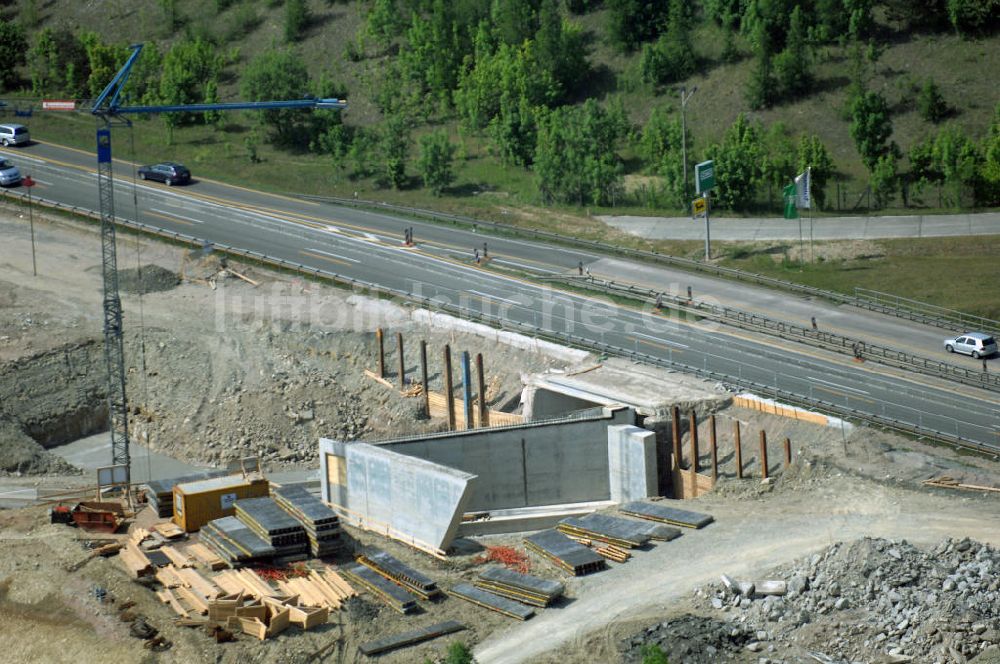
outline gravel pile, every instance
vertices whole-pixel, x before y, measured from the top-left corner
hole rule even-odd
[[[652,627],[622,643],[626,661],[641,661],[640,649],[644,643],[659,643],[672,663],[699,662],[717,659],[764,663],[811,661],[835,663],[874,662],[990,662],[1000,651],[1000,551],[970,540],[947,540],[925,552],[905,542],[866,538],[849,544],[837,543],[820,553],[777,570],[766,579],[754,582],[721,575],[722,582],[696,590],[695,605],[703,607],[710,619],[687,615]],[[694,624],[715,625],[685,637]]]
[[[118,272],[119,287],[120,291],[128,293],[144,294],[167,291],[176,287],[180,282],[179,276],[174,272],[160,266],[152,264],[136,268],[123,269]]]

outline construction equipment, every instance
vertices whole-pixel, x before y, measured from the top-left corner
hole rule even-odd
[[[134,44],[129,58],[94,102],[91,111],[99,123],[96,133],[98,172],[98,183],[101,225],[105,362],[108,382],[108,413],[112,447],[112,463],[126,467],[126,485],[130,480],[130,458],[127,419],[128,414],[123,344],[123,317],[118,285],[111,135],[112,126],[130,126],[132,122],[124,116],[132,114],[154,114],[174,112],[196,113],[236,110],[267,110],[289,108],[313,109],[317,108],[346,109],[346,100],[309,98],[294,100],[151,106],[121,106],[120,100],[132,68],[142,49],[142,44]]]

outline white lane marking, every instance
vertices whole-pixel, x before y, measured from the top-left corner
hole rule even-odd
[[[645,338],[649,340],[654,341],[676,347],[682,349],[688,349],[690,346],[680,343],[671,341],[661,338],[655,337],[641,333],[635,332],[634,335],[636,336]]]
[[[37,183],[40,184],[48,186],[52,186],[52,182],[40,179],[36,177],[32,177],[32,180]]]
[[[560,270],[552,270],[543,268],[536,266],[527,265],[519,262],[504,258],[491,259],[498,263],[513,265],[519,267],[532,271],[549,273],[550,274],[557,274],[561,272]]]
[[[866,391],[838,384],[825,381],[812,376],[807,376],[807,379],[826,385],[833,387],[866,395],[870,395],[870,393]]]
[[[0,154],[13,158],[19,161],[27,161],[38,164],[43,165],[48,164],[43,160],[27,156],[21,153],[17,153],[10,151],[4,150],[0,150]]]
[[[172,216],[180,219],[200,224],[204,223],[202,220],[168,211],[157,208],[148,208],[153,212],[154,212],[168,216]]]
[[[523,306],[520,302],[484,293],[471,289],[466,292],[477,295],[487,299],[503,301],[517,306]]]
[[[305,250],[321,254],[327,256],[351,262],[355,263],[359,263],[359,260],[338,254],[321,250],[317,248],[309,247]]]

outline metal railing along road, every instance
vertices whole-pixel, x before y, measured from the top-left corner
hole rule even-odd
[[[911,299],[873,290],[855,287],[855,306],[882,313],[888,314],[960,333],[971,331],[984,332],[995,337],[1000,336],[1000,321],[973,315]]]
[[[586,277],[570,277],[562,278],[565,283],[581,284],[586,288],[606,293],[636,298],[645,302],[691,313],[729,325],[774,336],[849,355],[861,360],[869,360],[882,364],[990,390],[1000,391],[1000,372],[975,371],[938,360],[922,357],[841,335],[774,319],[755,313],[707,303],[649,289]]]
[[[978,442],[983,439],[1000,440],[1000,431],[943,416],[954,425],[954,432],[932,428],[923,424],[921,411],[913,409],[913,423],[887,415],[888,402],[875,402],[878,408],[865,411],[831,402],[782,390],[777,386],[777,373],[773,386],[744,378],[742,362],[728,362],[736,368],[736,373],[722,373],[708,368],[708,354],[704,354],[702,367],[675,361],[672,355],[668,358],[658,357],[577,335],[544,329],[479,311],[389,288],[337,273],[184,234],[137,222],[117,219],[118,225],[142,232],[199,247],[212,246],[214,250],[235,256],[325,279],[376,295],[384,295],[460,318],[479,322],[497,329],[515,331],[531,337],[552,341],[564,345],[684,372],[720,382],[728,388],[751,391],[794,405],[802,406],[820,412],[869,423],[976,451],[994,454],[1000,451],[1000,445]],[[99,212],[37,198],[33,198],[35,204],[99,219]],[[4,191],[4,197],[25,198],[10,195]],[[747,365],[748,371],[757,367]]]
[[[958,331],[977,329],[1000,337],[1000,322],[994,321],[916,301],[858,288],[853,296],[846,294],[796,283],[743,270],[715,265],[697,260],[646,250],[636,249],[520,226],[476,218],[369,200],[309,195],[298,195],[302,199],[326,202],[348,207],[389,211],[433,221],[486,229],[497,235],[525,237],[555,244],[670,266],[811,297],[821,298],[834,303],[856,306],[889,315]],[[873,298],[871,294],[879,294],[879,298]]]

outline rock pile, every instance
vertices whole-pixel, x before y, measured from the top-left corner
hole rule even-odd
[[[626,661],[637,661],[641,643],[661,643],[671,662],[696,662],[722,658],[738,661],[773,662],[817,661],[834,663],[873,662],[951,662],[984,661],[1000,651],[1000,550],[968,540],[947,540],[925,552],[905,542],[866,538],[849,544],[840,543],[773,573],[768,581],[739,581],[722,574],[721,583],[696,590],[696,600],[725,628],[713,630],[708,644],[685,638],[680,627],[691,623],[693,615],[660,624],[625,642]]]

